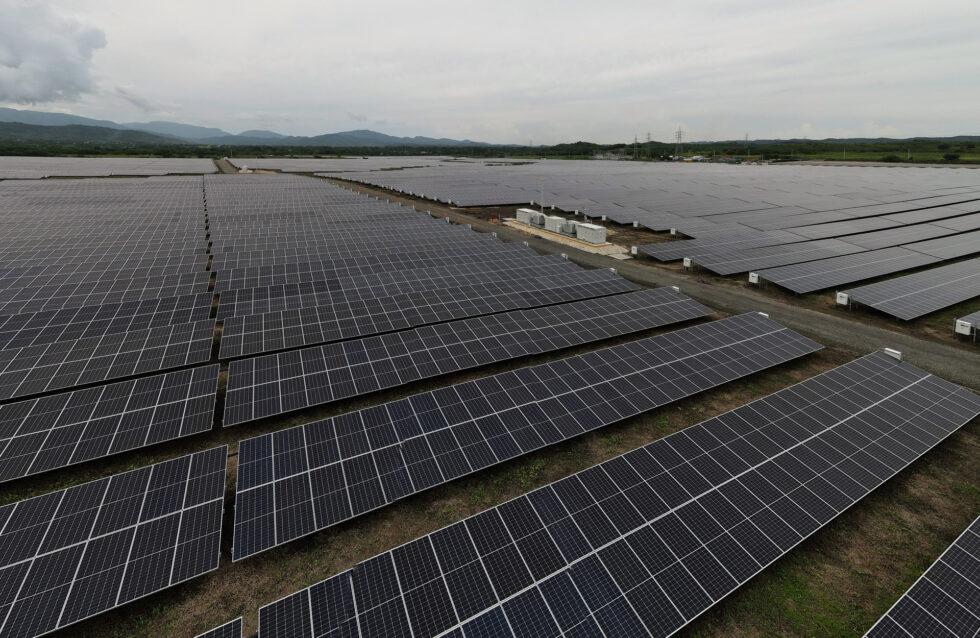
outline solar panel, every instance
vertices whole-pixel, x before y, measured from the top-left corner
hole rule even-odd
[[[980,632],[980,518],[978,516],[929,568],[865,635],[869,638],[924,637],[975,638]]]
[[[199,635],[195,638],[242,638],[242,625],[243,619],[240,617],[236,619]]]
[[[0,349],[10,349],[42,344],[75,340],[204,320],[209,318],[214,297],[210,292],[196,295],[138,300],[129,302],[72,308],[0,317]]]
[[[526,280],[543,280],[548,277],[567,278],[577,282],[581,277],[610,279],[608,270],[583,270],[569,261],[557,258],[528,261],[522,266],[508,262],[492,268],[495,272],[474,273],[463,264],[458,268],[433,268],[434,277],[415,278],[419,271],[412,271],[410,279],[394,274],[389,281],[375,279],[371,281],[349,279],[346,286],[336,279],[329,278],[307,281],[282,282],[255,288],[235,290],[221,293],[218,317],[223,318],[346,303],[350,303],[416,293],[454,289],[483,284],[517,285]]]
[[[94,283],[86,281],[61,285],[30,287],[19,290],[0,290],[0,315],[27,313],[85,306],[93,306],[191,294],[208,293],[211,272],[196,272],[134,278],[106,279]]]
[[[906,248],[941,259],[952,259],[980,252],[980,230],[963,233],[958,235],[914,243],[906,244]]]
[[[736,249],[741,250],[749,248],[761,247],[798,242],[808,239],[792,232],[782,231],[763,232],[750,229],[746,231],[738,231],[734,230],[704,239],[695,239],[651,244],[638,247],[641,252],[662,261],[678,260],[684,257],[692,258],[704,254],[709,254],[719,249],[731,250]]]
[[[261,638],[316,638],[329,635],[499,636],[672,635],[980,413],[980,396],[878,352],[859,359],[546,486],[358,564],[351,569],[259,609]]]
[[[850,303],[859,303],[904,320],[910,320],[980,295],[980,259],[972,259],[848,290],[838,294],[838,300],[845,299]]]
[[[47,471],[210,430],[214,422],[215,399],[219,365],[211,365],[8,404],[0,406],[0,482]]]
[[[547,352],[708,315],[708,309],[669,287],[587,301],[463,320],[320,347],[231,362],[229,370],[224,426],[232,425],[285,412],[347,398],[436,376],[505,360]]]
[[[807,293],[893,273],[941,261],[935,257],[900,247],[893,247],[873,251],[768,269],[761,270],[756,273],[760,278],[801,294]]]
[[[0,605],[0,635],[25,637],[42,635],[216,569],[218,564],[227,454],[225,445],[0,507],[0,565],[5,593]]]
[[[513,280],[417,292],[370,299],[341,299],[335,304],[225,319],[219,356],[225,358],[335,341],[383,333],[427,324],[524,308],[530,308],[633,291],[637,286],[607,270],[573,272],[559,277],[521,277]]]
[[[864,248],[836,239],[826,239],[757,248],[729,249],[720,248],[708,254],[701,255],[695,260],[697,264],[717,274],[728,275],[758,269],[798,263],[864,251]]]
[[[214,319],[82,339],[0,351],[0,399],[25,396],[118,378],[205,362],[210,358],[215,324]]]
[[[547,256],[539,255],[523,244],[513,243],[487,244],[486,250],[461,252],[445,252],[422,257],[402,254],[379,254],[361,258],[333,258],[319,254],[315,260],[286,264],[237,268],[224,270],[218,273],[217,287],[218,291],[257,287],[279,283],[295,283],[302,279],[310,281],[388,272],[426,269],[441,266],[464,273],[492,265],[487,263],[504,259],[507,265],[528,265],[547,261]]]
[[[754,312],[460,384],[317,422],[240,441],[233,560],[238,560],[459,477],[821,349],[816,343]]]

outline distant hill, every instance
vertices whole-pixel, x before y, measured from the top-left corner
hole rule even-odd
[[[121,124],[114,122],[57,113],[0,108],[0,122],[15,122],[39,126],[58,127],[77,125],[107,129],[142,131],[162,138],[151,143],[162,144],[187,142],[210,145],[255,146],[322,146],[352,148],[357,147],[401,147],[406,146],[435,147],[492,146],[482,142],[418,136],[414,137],[397,137],[369,130],[357,130],[311,136],[289,136],[268,130],[248,130],[235,135],[219,128],[199,126],[167,121],[133,122]],[[33,140],[53,142],[68,141],[75,144],[79,131],[65,131],[65,139],[59,138],[56,131],[48,131]],[[97,131],[89,131],[84,135],[94,143]],[[106,137],[102,142],[115,144],[119,137]],[[30,135],[26,129],[19,134]]]
[[[15,122],[39,126],[56,126],[79,125],[118,129],[129,128],[108,120],[101,120],[68,114],[13,109],[0,107],[0,122]]]
[[[489,146],[489,144],[467,140],[456,140],[444,138],[414,137],[397,137],[369,130],[355,130],[308,137],[302,136],[283,136],[271,137],[267,135],[255,135],[254,131],[233,135],[196,140],[201,143],[216,145],[246,145],[251,146],[264,145],[287,146],[319,146],[344,148],[365,147],[390,147],[403,146],[438,147]]]
[[[252,138],[275,139],[281,139],[288,136],[272,131],[264,130],[248,130],[237,134],[239,137]]]
[[[126,128],[144,131],[160,135],[170,136],[195,141],[209,138],[233,135],[219,128],[198,126],[166,121],[152,121],[150,122],[136,122],[126,123],[121,126]]]
[[[0,122],[0,141],[9,143],[30,144],[40,142],[54,144],[87,145],[114,145],[123,146],[184,144],[185,142],[141,131],[74,124],[63,126],[25,124],[17,122]]]

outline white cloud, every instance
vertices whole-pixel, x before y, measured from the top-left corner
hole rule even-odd
[[[47,5],[4,0],[0,5],[0,101],[21,104],[36,104],[50,102],[70,102],[96,89],[92,71],[93,53],[107,44],[104,32],[50,9]]]
[[[65,99],[50,106],[90,116],[126,121],[138,116],[139,104],[166,105],[167,118],[234,131],[258,127],[305,135],[370,125],[389,133],[541,144],[583,139],[601,142],[632,140],[634,135],[669,141],[680,123],[688,140],[787,137],[863,136],[876,131],[901,136],[979,134],[975,110],[980,99],[980,38],[974,37],[980,14],[977,0],[855,2],[844,0],[641,1],[527,0],[428,0],[414,3],[392,0],[317,3],[307,0],[279,0],[275,6],[228,0],[170,0],[156,3],[91,0],[50,0],[51,12],[75,15],[104,31],[110,43],[92,59],[91,74],[107,86],[124,87],[138,102],[111,92],[84,95],[74,104]],[[0,34],[0,51],[20,50]],[[71,29],[58,28],[58,36],[71,40]]]

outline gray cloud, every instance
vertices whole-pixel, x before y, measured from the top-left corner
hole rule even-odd
[[[0,6],[0,101],[24,104],[34,104],[48,102],[69,102],[95,90],[92,66],[93,53],[106,46],[107,42],[103,31],[51,10],[45,5],[2,0]]]
[[[40,78],[72,68],[71,77],[97,78],[104,87],[124,87],[133,101],[106,89],[70,101],[68,89],[46,108],[126,122],[152,104],[169,119],[239,131],[256,127],[303,135],[370,126],[387,133],[539,144],[577,140],[613,142],[647,136],[668,142],[680,124],[687,140],[795,137],[899,136],[977,134],[980,66],[980,39],[975,36],[980,13],[978,0],[855,2],[847,0],[686,0],[528,1],[430,0],[422,4],[390,0],[326,3],[278,0],[274,12],[239,0],[171,0],[155,3],[90,0],[47,0],[39,18],[11,20],[0,7],[0,73],[13,73],[15,59],[36,54],[38,35],[21,44],[22,33],[41,31],[44,52],[69,52],[34,66]],[[19,69],[19,82],[3,78],[0,102],[45,93],[7,88],[34,84],[31,74]],[[84,28],[70,19],[54,19],[50,12],[100,26],[112,44],[82,47]]]
[[[159,107],[149,100],[137,94],[130,90],[123,87],[118,86],[113,91],[114,95],[120,98],[145,113],[150,113],[159,111]]]

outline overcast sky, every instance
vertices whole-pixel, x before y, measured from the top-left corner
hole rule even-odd
[[[667,141],[680,126],[688,139],[885,136],[980,134],[980,0],[888,0],[791,2],[786,0],[545,2],[540,0],[299,2],[90,0],[0,1],[0,105],[71,113],[120,121],[172,120],[239,131],[258,127],[302,136],[364,127],[396,135],[426,135],[511,143],[575,141],[615,142],[647,137]]]

